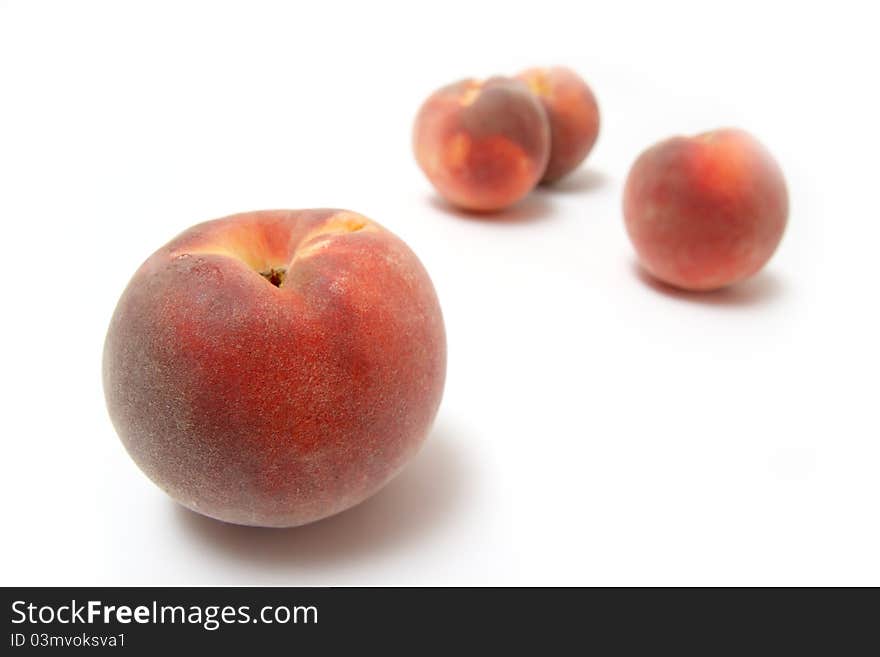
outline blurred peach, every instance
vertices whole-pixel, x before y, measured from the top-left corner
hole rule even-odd
[[[749,277],[761,269],[775,252],[785,230],[788,214],[788,195],[782,171],[770,153],[753,137],[741,129],[721,129],[690,137],[674,137],[658,143],[642,153],[631,168],[624,191],[624,212],[626,227],[641,264],[650,274],[671,285],[690,290],[709,290],[726,286]]]
[[[418,163],[438,192],[451,203],[467,210],[484,211],[500,210],[519,201],[537,184],[545,170],[550,150],[550,132],[545,112],[536,98],[522,81],[501,77],[494,77],[485,81],[465,80],[443,87],[428,98],[417,113],[413,133],[413,148]]]
[[[586,158],[594,146],[599,133],[600,119],[598,104],[592,91],[583,79],[570,69],[562,67],[534,68],[522,72],[517,77],[525,82],[541,101],[548,116],[551,135],[551,149],[547,167],[542,177],[542,182],[554,182],[576,169]]]

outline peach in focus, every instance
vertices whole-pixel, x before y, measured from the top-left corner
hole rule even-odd
[[[151,255],[130,280],[113,315],[104,347],[103,376],[107,405],[116,430],[132,458],[151,479],[182,505],[211,517],[237,524],[282,527],[301,525],[338,513],[370,497],[395,475],[419,449],[435,417],[443,391],[446,362],[444,323],[432,283],[417,257],[399,238],[362,215],[342,210],[254,211],[196,225]]]

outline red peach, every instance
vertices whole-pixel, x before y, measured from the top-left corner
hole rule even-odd
[[[446,348],[442,314],[429,277],[416,256],[400,239],[360,214],[338,210],[282,210],[245,213],[196,225],[153,254],[135,274],[118,303],[107,334],[103,364],[104,390],[111,418],[126,449],[143,471],[181,505],[208,516],[237,524],[283,527],[301,525],[342,511],[366,499],[389,481],[418,450],[436,414],[444,385]]]
[[[768,151],[753,137],[741,130],[722,129],[691,137],[674,137],[656,144],[640,155],[629,173],[624,192],[624,212],[626,227],[642,266],[655,277],[677,287],[693,290],[716,289],[747,278],[762,268],[777,248],[786,226],[788,213],[788,196],[782,171]]]
[[[551,134],[551,148],[548,163],[541,182],[549,183],[558,180],[578,167],[590,153],[598,136],[600,121],[598,104],[592,91],[583,79],[570,69],[561,67],[527,69],[516,77],[525,81],[542,103],[548,117]]]
[[[545,169],[550,147],[549,125],[542,107],[523,82],[508,78],[494,77],[485,81],[465,80],[443,87],[428,98],[417,114],[413,134],[413,148],[418,163],[438,192],[450,202],[465,209],[480,211],[499,210],[514,204],[535,187]]]

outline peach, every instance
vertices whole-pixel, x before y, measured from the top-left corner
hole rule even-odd
[[[201,514],[237,524],[284,527],[302,525],[342,511],[369,497],[391,479],[418,450],[437,412],[444,386],[446,347],[441,311],[431,281],[416,256],[398,237],[361,215],[344,210],[252,211],[192,226],[148,258],[131,279],[116,308],[106,338],[103,363],[104,388],[110,416],[127,451],[145,473],[179,503]]]
[[[443,87],[429,97],[418,112],[413,131],[413,148],[418,163],[438,192],[451,203],[467,210],[482,211],[500,210],[517,202],[535,187],[544,171],[550,151],[550,134],[546,116],[540,104],[522,81],[502,77],[494,77],[485,81],[465,80]]]
[[[592,149],[598,136],[600,121],[598,104],[592,91],[583,79],[570,69],[563,67],[534,68],[521,72],[517,77],[525,81],[542,103],[548,118],[551,136],[551,148],[548,163],[541,182],[550,183],[558,180],[574,170],[584,161]]]
[[[631,168],[624,190],[624,212],[626,228],[643,268],[661,281],[688,290],[712,290],[743,280],[760,270],[776,250],[786,226],[788,213],[788,196],[782,171],[768,151],[754,138],[742,130],[722,129],[690,137],[674,137],[658,143],[642,153]]]

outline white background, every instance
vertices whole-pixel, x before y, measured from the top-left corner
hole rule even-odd
[[[880,241],[877,16],[867,15],[872,3],[491,2],[383,3],[0,2],[0,193],[2,310],[2,584],[880,584],[880,422],[878,418],[878,246]],[[100,375],[101,343],[116,301],[134,270],[154,250],[192,223],[252,208],[347,207],[374,218],[408,241],[432,274],[448,324],[449,370],[444,403],[425,448],[405,472],[372,500],[335,518],[294,530],[262,530],[223,525],[180,509],[142,475],[123,450],[105,412]],[[792,200],[789,228],[778,254],[759,277],[720,294],[692,295],[661,289],[638,275],[621,219],[621,190],[629,165],[641,150],[662,137],[735,125],[751,131],[775,153],[787,176]],[[410,126],[418,105],[434,88],[453,80],[557,63],[574,67],[593,85],[602,109],[602,133],[587,165],[553,191],[541,191],[491,222],[458,215],[440,205],[410,154]]]

